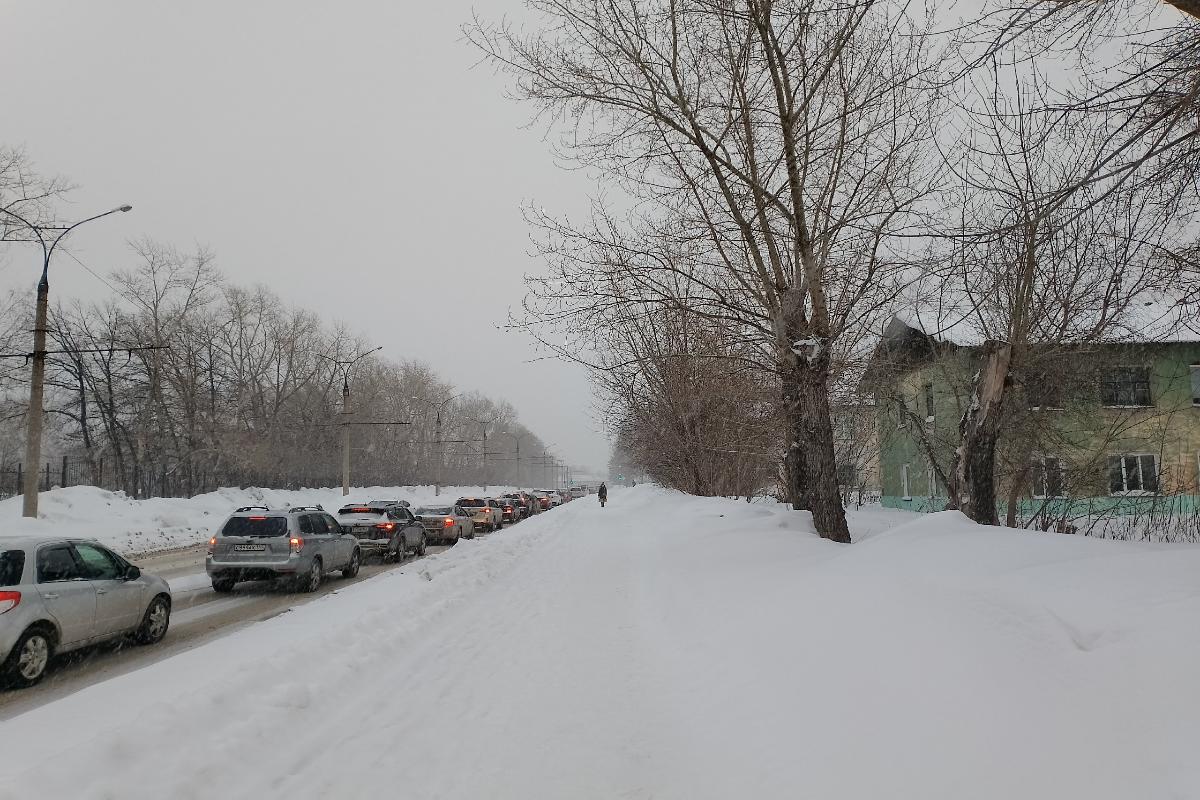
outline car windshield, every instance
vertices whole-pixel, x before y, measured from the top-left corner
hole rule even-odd
[[[8,587],[20,585],[25,561],[25,552],[21,550],[9,550],[0,552],[0,587]]]
[[[486,501],[478,498],[464,498],[459,501],[458,505],[465,507],[481,507],[486,505]]]
[[[280,516],[253,516],[239,517],[235,516],[229,519],[220,533],[224,536],[273,537],[286,535],[288,530],[287,519]]]
[[[452,513],[452,507],[438,506],[440,507],[419,507],[415,513],[419,515],[447,515]]]

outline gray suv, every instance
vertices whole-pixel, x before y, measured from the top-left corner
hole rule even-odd
[[[139,568],[93,540],[34,537],[0,537],[0,678],[10,685],[25,687],[40,681],[53,655],[131,635],[140,643],[149,644],[160,642],[168,630],[172,599],[168,584],[159,577],[142,573]]]
[[[290,578],[301,591],[312,592],[318,589],[326,573],[339,570],[346,579],[357,575],[361,561],[361,552],[356,537],[344,531],[337,521],[319,506],[303,506],[280,510],[253,506],[238,508],[209,541],[205,568],[216,592],[229,592],[239,580],[266,580],[282,577]]]

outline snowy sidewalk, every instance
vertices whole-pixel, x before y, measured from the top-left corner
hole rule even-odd
[[[1193,754],[1200,735],[1200,548],[1151,547],[977,528],[944,513],[843,548],[802,532],[803,516],[773,506],[694,498],[641,487],[617,493],[602,511],[592,497],[333,595],[175,658],[97,686],[14,720],[0,755],[0,798],[160,797],[649,798],[1155,798],[1200,796],[1200,771]]]

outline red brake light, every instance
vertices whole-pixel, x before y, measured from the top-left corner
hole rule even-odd
[[[490,506],[486,506],[481,510],[485,513],[489,513],[491,512],[491,508]]]
[[[215,552],[216,538],[215,536],[210,538],[208,542],[207,549],[207,554],[211,555]]]
[[[268,518],[265,516],[250,516],[249,519],[255,521],[264,521]]]
[[[290,547],[293,552],[299,552],[303,545],[303,539],[299,537],[291,537],[289,541]]]
[[[444,523],[444,527],[452,527],[454,524],[454,517],[446,517]]]
[[[16,607],[21,602],[21,593],[16,591],[0,591],[0,615]]]
[[[375,527],[380,529],[389,531],[394,529],[396,523],[388,522],[383,523],[378,523]]]

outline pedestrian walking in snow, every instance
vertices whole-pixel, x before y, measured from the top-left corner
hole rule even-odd
[[[598,490],[598,496],[601,507],[603,508],[606,504],[608,493],[608,491],[605,483],[602,482]]]

